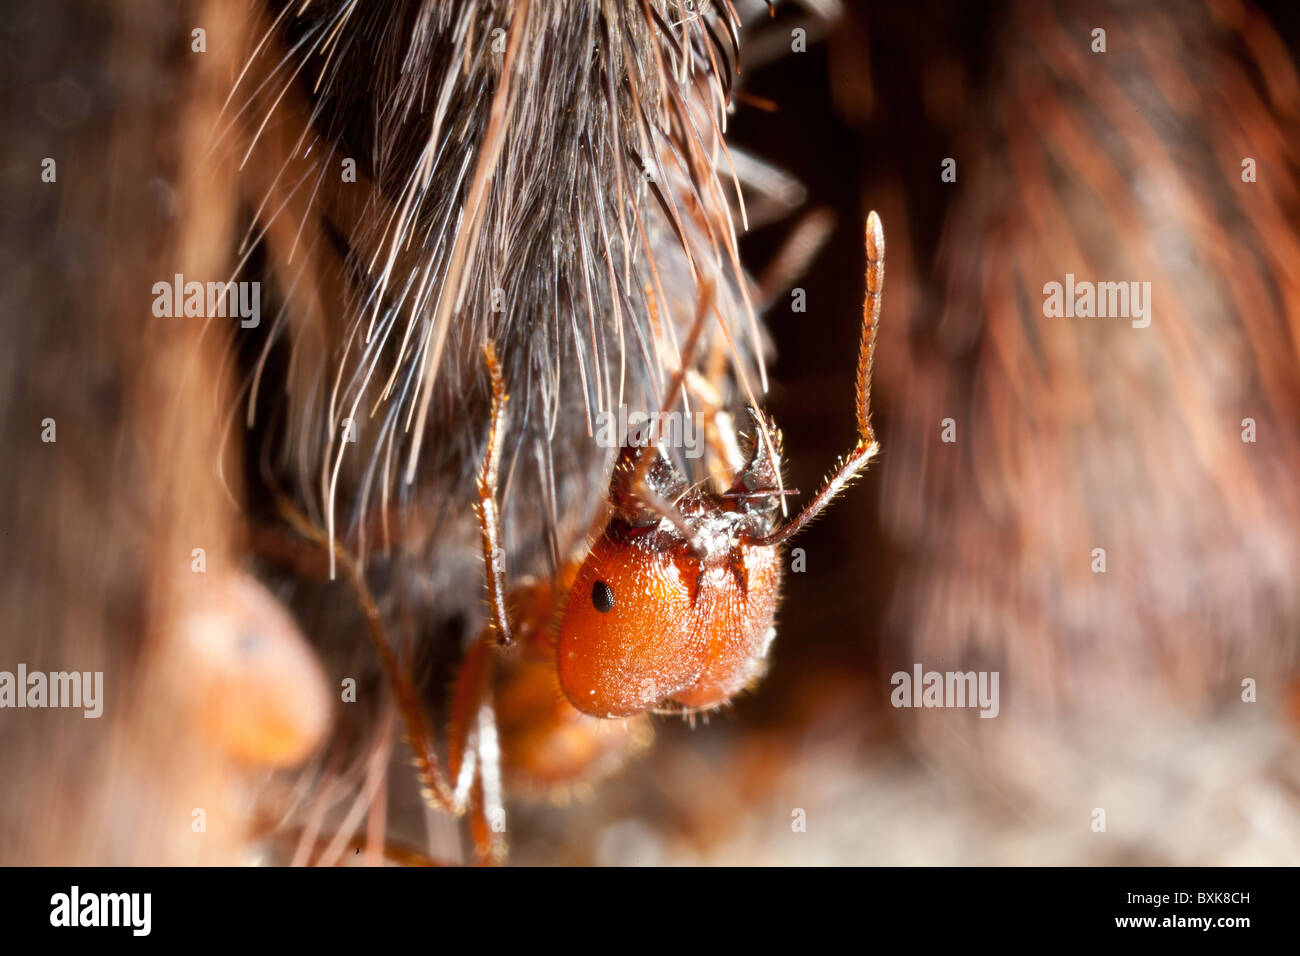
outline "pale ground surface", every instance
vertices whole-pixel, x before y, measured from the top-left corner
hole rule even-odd
[[[967,781],[962,772],[923,762],[892,745],[862,748],[852,732],[826,733],[830,723],[805,732],[802,741],[787,737],[721,743],[725,728],[697,729],[693,746],[665,748],[642,767],[629,768],[593,805],[539,813],[560,827],[555,844],[519,848],[517,862],[589,862],[620,865],[1116,865],[1300,865],[1300,738],[1258,705],[1230,717],[1079,734],[1069,750],[1046,738],[1017,740],[1016,773]],[[1093,832],[1094,809],[1105,809],[1106,832]],[[806,832],[793,832],[795,809],[805,811]]]

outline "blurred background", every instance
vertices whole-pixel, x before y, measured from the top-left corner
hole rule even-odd
[[[613,775],[549,801],[507,793],[512,863],[609,865],[748,864],[1293,864],[1300,861],[1300,480],[1300,79],[1300,18],[1289,3],[809,3],[740,5],[741,62],[727,142],[765,181],[739,252],[751,276],[779,273],[807,297],[803,313],[783,291],[762,317],[770,340],[768,409],[785,433],[789,485],[810,492],[849,443],[866,211],[880,212],[889,249],[873,408],[884,451],[864,479],[799,539],[807,570],[787,575],[769,673],[759,686],[705,721],[655,718],[653,746]],[[13,11],[3,29],[9,60],[3,303],[5,419],[0,667],[104,669],[118,702],[102,725],[63,713],[0,712],[0,862],[378,862],[468,859],[462,825],[425,807],[353,597],[278,521],[264,462],[299,409],[232,433],[264,340],[236,348],[191,328],[141,338],[139,289],[183,260],[185,273],[219,272],[267,188],[209,149],[211,116],[241,74],[250,45],[212,50],[199,81],[180,44],[192,20],[255,39],[279,5],[64,5]],[[473,528],[460,495],[477,446],[449,440],[447,457],[408,507],[427,516],[418,543],[368,569],[385,614],[400,618],[406,579],[424,581],[411,603],[413,671],[435,718],[475,620]],[[1000,714],[891,707],[892,673],[925,670],[999,672]],[[1065,277],[1152,283],[1152,322],[1044,316],[1042,288]],[[356,80],[311,102],[361,127],[384,87]],[[563,477],[562,508],[598,495],[607,463],[585,456]],[[240,263],[249,275],[278,276],[273,234]],[[333,687],[354,673],[374,703],[340,708]],[[268,345],[269,394],[292,375],[291,353]],[[189,592],[193,541],[207,539],[208,584]],[[513,533],[522,565],[541,549],[528,516]],[[39,157],[60,156],[60,189],[39,191]],[[485,401],[467,396],[467,429],[484,424]],[[316,113],[314,126],[340,142],[353,133]],[[45,416],[59,420],[58,445],[38,441]],[[211,482],[214,458],[237,475]],[[775,269],[794,243],[795,270]]]

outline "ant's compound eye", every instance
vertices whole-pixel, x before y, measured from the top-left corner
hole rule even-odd
[[[693,557],[665,548],[634,546],[620,537],[622,531],[601,535],[584,561],[566,599],[556,642],[556,671],[564,696],[582,713],[599,718],[626,717],[642,713],[694,683],[706,665],[708,642],[692,604],[692,590],[700,574]]]
[[[592,603],[596,610],[602,613],[607,613],[614,607],[615,601],[613,590],[604,581],[596,580],[592,588]]]

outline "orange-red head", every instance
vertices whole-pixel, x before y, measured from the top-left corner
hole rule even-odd
[[[638,489],[638,449],[624,448],[610,486],[614,515],[582,565],[568,595],[560,625],[556,658],[560,684],[569,701],[582,712],[601,717],[624,717],[672,703],[696,711],[724,703],[761,674],[772,635],[781,579],[778,547],[760,542],[771,533],[778,502],[774,454],[762,437],[765,425],[753,412],[758,429],[751,461],[726,496],[686,490],[686,483],[668,459],[650,448],[644,453],[656,456]],[[655,507],[643,503],[656,498],[661,504]]]

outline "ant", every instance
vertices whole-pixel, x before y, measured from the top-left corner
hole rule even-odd
[[[649,743],[648,713],[678,712],[693,716],[719,707],[761,678],[772,639],[782,576],[780,547],[820,514],[880,451],[870,420],[870,390],[884,274],[884,236],[879,218],[873,210],[866,222],[866,291],[856,381],[857,441],[816,494],[790,522],[779,523],[785,489],[781,486],[781,435],[770,420],[752,406],[745,408],[754,428],[748,458],[722,494],[690,485],[658,444],[621,448],[609,486],[609,520],[584,558],[564,564],[554,582],[527,581],[507,590],[497,495],[508,395],[493,342],[483,347],[492,396],[486,451],[477,475],[478,513],[490,622],[466,654],[452,692],[445,777],[415,684],[394,657],[363,574],[336,542],[336,558],[357,592],[385,672],[403,715],[425,797],[434,807],[467,818],[478,863],[505,862],[503,791],[551,791],[605,775]],[[686,370],[711,304],[711,286],[703,294],[668,395],[668,406],[687,380]],[[322,534],[282,507],[297,529],[325,545]]]

